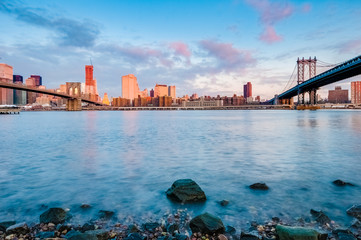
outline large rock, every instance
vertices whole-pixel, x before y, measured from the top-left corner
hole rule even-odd
[[[335,235],[338,240],[357,240],[355,236],[352,233],[352,232],[346,229],[337,229],[333,231],[332,230],[333,235]]]
[[[7,235],[12,234],[25,234],[30,232],[30,230],[26,223],[24,222],[25,223],[20,223],[10,226],[6,229],[6,233]]]
[[[68,240],[107,240],[109,236],[108,232],[105,230],[97,230],[87,231],[84,233],[80,233],[82,232],[72,230],[64,236]]]
[[[354,186],[354,184],[348,182],[344,182],[343,180],[338,179],[334,181],[333,180],[333,184],[337,186],[344,186],[349,185],[350,186]]]
[[[7,221],[3,222],[0,222],[0,231],[5,232],[7,228],[11,226],[16,224],[16,221]]]
[[[105,220],[109,220],[114,217],[114,213],[115,214],[113,211],[101,210],[98,213],[99,220],[100,219]]]
[[[281,225],[277,225],[276,228],[277,233],[279,237],[279,240],[318,240],[318,236],[319,234],[316,230],[312,229],[305,228],[299,227],[290,227]]]
[[[157,229],[160,225],[159,223],[153,222],[148,222],[144,224],[143,225],[143,229],[149,232],[154,232],[156,231],[156,227]]]
[[[361,220],[361,205],[353,205],[352,207],[347,210],[347,214],[351,216],[355,217],[360,220]]]
[[[194,218],[190,221],[190,225],[189,225],[193,233],[198,232],[206,233],[210,234],[217,233],[223,233],[225,232],[225,228],[221,219],[213,215],[208,213],[204,213]]]
[[[249,186],[251,189],[258,190],[267,190],[270,188],[264,183],[255,183]]]
[[[315,218],[316,222],[321,223],[319,224],[324,225],[331,222],[330,218],[324,213],[322,211],[318,211],[311,209],[310,211],[311,215]]]
[[[67,214],[65,210],[61,208],[51,208],[49,209],[40,215],[40,223],[53,223],[55,224],[64,223],[67,218]]]
[[[179,179],[172,184],[171,188],[170,188],[166,191],[167,197],[175,201],[184,203],[187,202],[199,202],[206,201],[206,196],[204,192],[199,186],[198,184],[191,179]]]
[[[241,232],[240,239],[241,240],[258,240],[261,239],[257,236],[249,233],[245,233]]]

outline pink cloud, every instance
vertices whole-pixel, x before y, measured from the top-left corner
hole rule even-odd
[[[204,40],[200,42],[200,46],[208,52],[208,54],[216,58],[220,66],[226,70],[230,70],[244,67],[244,66],[255,63],[255,59],[254,59],[249,51],[237,49],[230,43],[221,43],[216,41],[208,40]]]
[[[287,2],[281,2],[266,0],[246,0],[247,3],[253,7],[259,12],[260,16],[259,16],[261,24],[265,26],[265,31],[260,35],[260,40],[268,43],[272,43],[282,41],[282,37],[278,36],[274,29],[274,25],[279,22],[291,16],[294,12],[294,7]]]
[[[305,3],[302,8],[302,12],[306,13],[310,12],[312,7],[311,6],[309,3]]]
[[[260,36],[260,40],[267,43],[273,43],[277,42],[282,41],[282,37],[278,35],[277,34],[273,27],[269,25],[270,26],[266,26],[266,28],[262,34]]]
[[[361,39],[356,39],[342,44],[339,51],[341,53],[359,53],[361,50]]]
[[[173,42],[169,44],[169,46],[175,53],[184,57],[189,58],[191,57],[191,52],[188,47],[188,45],[182,42]]]

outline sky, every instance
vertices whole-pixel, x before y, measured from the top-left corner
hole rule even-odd
[[[297,59],[315,57],[321,61],[334,64],[345,61],[360,55],[361,49],[361,0],[335,1],[241,0],[113,0],[102,1],[88,0],[0,0],[0,62],[13,66],[14,74],[23,75],[25,80],[33,74],[42,75],[44,85],[48,88],[57,88],[66,82],[85,82],[85,65],[93,64],[99,92],[101,96],[106,92],[113,97],[121,96],[121,76],[132,74],[136,75],[141,90],[154,88],[156,83],[177,86],[177,96],[195,93],[199,95],[222,96],[243,95],[243,84],[251,82],[253,86],[253,96],[260,95],[262,99],[269,99],[282,92],[291,78]],[[361,80],[361,77],[355,77],[323,88],[319,92],[322,97],[327,97],[327,91],[336,85],[346,89],[350,89],[350,81]],[[318,73],[326,68],[319,68]]]

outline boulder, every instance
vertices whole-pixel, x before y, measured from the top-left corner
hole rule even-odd
[[[98,213],[98,215],[99,219],[108,220],[109,220],[114,216],[114,212],[113,211],[101,210]]]
[[[267,190],[270,188],[264,183],[255,183],[249,186],[251,189],[258,190]]]
[[[16,221],[7,221],[3,222],[0,222],[0,231],[5,232],[7,228],[11,226],[16,224]]]
[[[204,213],[196,217],[191,220],[189,225],[193,233],[198,232],[211,234],[216,233],[224,233],[225,229],[225,228],[221,219],[213,215],[208,213]]]
[[[310,211],[311,215],[315,218],[316,222],[320,223],[321,225],[325,225],[326,223],[330,223],[331,221],[329,217],[321,211],[317,211],[312,209]]]
[[[337,186],[344,186],[349,185],[350,186],[354,186],[354,184],[342,181],[343,180],[338,179],[334,181],[333,180],[333,184]]]
[[[206,201],[206,196],[204,192],[199,186],[197,183],[190,179],[179,179],[172,184],[171,188],[169,188],[166,192],[167,197],[174,201],[185,203],[186,202],[199,202]]]
[[[221,202],[220,200],[220,205],[223,206],[227,206],[229,203],[229,201],[227,200],[222,200]]]
[[[346,229],[337,229],[331,232],[336,236],[336,238],[339,240],[357,240],[355,236],[352,233],[352,232]]]
[[[360,220],[361,220],[361,205],[353,205],[352,207],[347,210],[347,214],[356,218]]]
[[[319,234],[316,230],[307,228],[297,227],[290,227],[281,225],[277,225],[276,227],[276,231],[279,237],[279,240],[318,240],[318,236]]]
[[[232,235],[236,233],[236,229],[233,227],[228,225],[227,227],[226,225],[225,233]]]
[[[64,223],[67,218],[67,214],[65,210],[61,208],[51,208],[49,209],[40,215],[40,223],[50,223],[59,224]]]
[[[24,222],[25,223],[20,223],[10,226],[6,229],[6,233],[7,235],[12,234],[26,234],[30,232],[30,230],[26,223]]]
[[[258,240],[261,239],[257,236],[249,233],[245,233],[241,232],[240,239],[241,240]]]

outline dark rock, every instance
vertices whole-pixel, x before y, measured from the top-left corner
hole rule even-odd
[[[228,225],[227,227],[226,225],[225,232],[226,233],[232,235],[236,233],[236,229],[233,227]]]
[[[94,236],[97,238],[95,239],[102,240],[107,240],[109,236],[109,235],[108,231],[104,230],[100,230],[102,229],[98,230],[95,230],[87,231],[83,234],[85,234],[90,237]]]
[[[91,208],[91,205],[87,204],[83,204],[79,207],[83,209],[87,209]]]
[[[109,220],[114,216],[114,212],[113,211],[101,210],[98,213],[98,215],[99,219],[108,220]]]
[[[280,218],[278,217],[272,217],[272,221],[274,221],[276,223],[280,222]]]
[[[61,208],[51,208],[49,209],[40,215],[40,223],[53,223],[55,224],[64,223],[67,218],[67,215],[66,211]]]
[[[241,240],[259,240],[258,236],[252,234],[246,233],[241,232],[240,239]]]
[[[337,229],[331,232],[336,236],[338,240],[356,240],[356,238],[349,230],[343,229]]]
[[[318,240],[318,237],[319,233],[313,229],[304,228],[300,227],[290,227],[281,225],[277,225],[276,227],[276,231],[280,240]]]
[[[327,223],[330,223],[331,221],[329,217],[321,211],[317,211],[313,209],[310,210],[311,215],[315,218],[316,222],[321,223],[319,224],[323,225]]]
[[[188,240],[189,239],[187,235],[181,234],[176,234],[175,237],[176,240]]]
[[[0,231],[5,232],[7,228],[11,226],[16,224],[16,221],[7,221],[3,222],[0,222]]]
[[[85,223],[81,228],[81,232],[85,232],[91,230],[95,230],[95,225],[87,223]]]
[[[321,233],[323,234],[319,234],[318,239],[319,240],[327,240],[328,238],[328,234],[326,233]]]
[[[128,230],[128,234],[131,233],[140,232],[141,231],[137,225],[131,224],[133,225],[129,225]]]
[[[72,227],[71,229],[71,226],[67,225],[63,225],[59,224],[57,227],[57,231],[59,232],[63,232],[65,229],[67,232],[71,231]]]
[[[193,233],[198,232],[206,233],[210,234],[217,233],[224,233],[225,229],[225,228],[221,219],[215,216],[208,213],[204,213],[196,217],[191,220],[189,225]]]
[[[54,232],[39,232],[36,234],[36,238],[44,239],[49,238],[53,238],[55,237]]]
[[[159,227],[160,225],[159,223],[153,222],[149,222],[147,223],[146,223],[142,225],[143,229],[149,232],[155,232],[155,229]]]
[[[227,200],[222,200],[221,202],[220,200],[220,205],[223,206],[227,206],[229,203],[229,201]]]
[[[361,222],[357,220],[353,222],[351,226],[351,228],[356,229],[361,229]]]
[[[342,181],[342,180],[339,179],[334,181],[333,180],[333,184],[337,186],[344,186],[349,185],[350,186],[354,186],[354,184]]]
[[[355,217],[360,220],[361,220],[361,205],[353,205],[352,207],[347,210],[347,214],[351,216]]]
[[[175,223],[173,224],[171,224],[167,226],[167,232],[171,234],[174,234],[175,231],[179,229],[179,225]]]
[[[174,201],[186,203],[184,202],[199,202],[206,201],[206,196],[202,189],[201,189],[197,183],[190,179],[179,179],[172,184],[171,188],[170,188],[166,191],[167,197]]]
[[[107,240],[109,235],[107,231],[103,230],[97,230],[87,231],[84,233],[77,231],[72,230],[64,236],[68,240]]]
[[[124,239],[127,240],[144,240],[147,238],[145,237],[144,237],[138,233],[131,233]]]
[[[20,223],[10,226],[6,229],[6,233],[7,235],[12,234],[25,234],[30,232],[30,230],[26,223],[24,222],[25,223]]]
[[[270,188],[264,183],[255,183],[249,186],[251,189],[258,190],[267,190]]]

